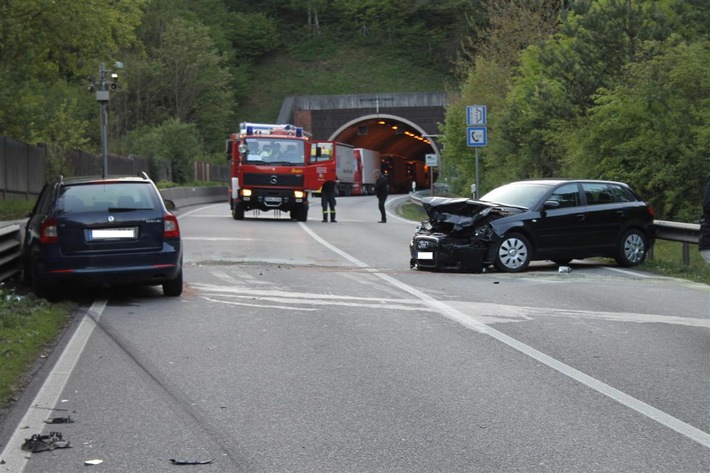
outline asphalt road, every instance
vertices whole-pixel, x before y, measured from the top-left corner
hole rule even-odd
[[[380,225],[375,197],[338,198],[338,223],[320,223],[318,206],[311,209],[309,222],[299,223],[267,213],[232,221],[226,204],[190,208],[179,215],[185,246],[185,292],[180,299],[163,298],[158,288],[128,289],[73,295],[84,302],[84,311],[3,427],[0,471],[71,472],[85,469],[86,460],[102,460],[96,471],[113,472],[211,471],[242,472],[710,472],[710,287],[587,261],[572,261],[572,273],[559,273],[553,263],[534,263],[528,272],[516,275],[496,273],[469,274],[421,272],[409,269],[408,243],[416,224],[392,216]],[[59,430],[72,447],[30,454],[18,448],[26,437]],[[73,424],[45,424],[46,419],[70,415]],[[210,463],[176,467],[171,460]]]

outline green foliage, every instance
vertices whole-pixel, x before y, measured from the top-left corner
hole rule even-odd
[[[232,44],[235,50],[236,56],[242,59],[252,60],[263,56],[271,52],[277,48],[280,43],[280,37],[277,25],[274,20],[261,13],[238,13],[233,14],[228,33]]]
[[[233,107],[233,95],[229,87],[231,77],[224,65],[224,58],[216,54],[214,47],[205,28],[199,25],[192,25],[182,20],[176,20],[169,24],[162,38],[162,44],[155,54],[162,86],[158,98],[159,104],[168,109],[172,118],[194,124],[204,141],[207,150],[217,142],[221,148],[221,139],[231,120]]]
[[[618,87],[610,90],[602,89],[596,99],[596,105],[577,131],[570,133],[570,142],[574,143],[567,167],[574,172],[632,182],[640,193],[653,204],[659,219],[695,222],[699,219],[703,185],[710,170],[708,155],[710,148],[710,82],[706,68],[710,61],[710,42],[689,44],[681,43],[647,61],[629,64]]]
[[[557,33],[536,39],[513,60],[502,54],[496,35],[491,34],[492,44],[482,44],[479,49],[497,60],[485,61],[477,57],[462,87],[462,104],[455,103],[448,111],[444,155],[454,168],[450,172],[459,182],[458,191],[475,180],[475,174],[460,141],[465,139],[465,104],[488,104],[489,145],[481,151],[483,192],[503,183],[524,178],[557,176],[616,179],[630,183],[655,207],[657,219],[697,221],[703,180],[710,171],[707,67],[710,63],[706,22],[710,19],[710,9],[677,0],[579,0],[570,2],[567,10],[562,11]],[[491,84],[497,81],[505,83],[493,94]],[[508,68],[509,74],[490,74],[498,69]],[[526,15],[510,15],[515,22]],[[505,31],[517,31],[509,24]],[[497,20],[491,24],[507,24]]]
[[[8,199],[0,200],[0,221],[7,221],[20,220],[26,218],[27,214],[31,211],[35,203],[35,199],[30,200]]]
[[[84,116],[77,115],[85,109],[74,105],[69,89],[85,91],[85,76],[97,65],[122,47],[127,47],[135,43],[135,29],[139,21],[144,0],[124,0],[120,2],[48,2],[41,0],[9,0],[0,3],[0,102],[0,132],[30,143],[37,143],[56,133],[48,128],[54,125],[54,111],[66,100],[73,116],[64,118],[66,126],[72,126],[71,134],[86,133]],[[90,99],[85,93],[84,100]]]
[[[683,263],[683,244],[679,242],[656,240],[653,250],[653,256],[648,258],[644,264],[642,269],[658,274],[666,276],[680,278],[710,285],[710,267],[701,257],[696,245],[690,245],[689,251],[690,261],[688,265]]]
[[[255,66],[250,88],[251,92],[246,100],[237,107],[238,121],[270,122],[276,121],[285,96],[298,95],[305,91],[317,95],[360,93],[369,93],[379,91],[425,91],[440,90],[446,84],[447,74],[435,69],[422,69],[389,49],[375,50],[363,48],[352,48],[340,43],[330,43],[324,35],[305,42],[295,58],[289,50],[275,53]],[[334,50],[332,54],[321,56],[319,60],[310,60],[318,54],[311,51],[329,49]]]
[[[55,305],[49,304],[43,299],[38,299],[31,295],[23,295],[11,288],[0,285],[0,357],[3,361],[0,365],[0,405],[4,406],[9,402],[13,394],[23,387],[23,373],[29,371],[39,358],[41,352],[47,349],[70,319],[74,306],[67,303]]]
[[[172,170],[172,180],[179,184],[193,180],[192,162],[201,158],[202,148],[199,134],[194,124],[182,123],[179,119],[170,119],[156,127],[143,127],[129,133],[124,146],[127,153],[139,154],[144,152],[153,157],[157,165],[164,163],[169,164]],[[151,174],[158,175],[155,169]]]

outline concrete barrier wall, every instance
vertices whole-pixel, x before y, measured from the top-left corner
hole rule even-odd
[[[215,202],[224,202],[228,207],[228,187],[224,186],[216,187],[184,187],[164,189],[160,191],[164,199],[172,200],[178,209],[188,206],[197,205]]]

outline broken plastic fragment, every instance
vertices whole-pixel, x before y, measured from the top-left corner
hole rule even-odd
[[[68,416],[64,417],[56,417],[45,420],[44,422],[50,424],[71,423],[75,422]]]
[[[31,452],[51,451],[57,448],[70,448],[70,442],[63,439],[61,432],[50,432],[49,435],[34,434],[31,438],[25,440],[21,447],[23,450]]]
[[[170,459],[170,460],[173,464],[180,465],[193,465],[204,464],[208,464],[212,463],[213,459],[207,460],[186,460]]]

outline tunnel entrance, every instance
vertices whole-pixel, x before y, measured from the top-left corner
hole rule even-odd
[[[328,140],[349,144],[357,148],[365,148],[377,151],[384,155],[389,154],[398,155],[410,159],[424,162],[426,154],[439,154],[439,150],[434,139],[417,125],[406,119],[392,115],[379,114],[359,117],[343,125],[332,133]]]

